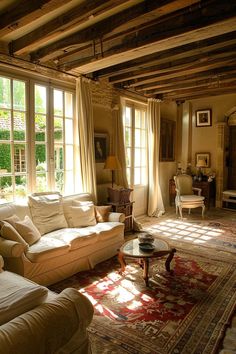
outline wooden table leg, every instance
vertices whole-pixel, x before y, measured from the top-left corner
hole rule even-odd
[[[165,265],[167,271],[170,272],[171,272],[170,265],[171,262],[174,256],[174,254],[176,251],[175,247],[174,249],[173,247],[170,251],[170,252],[166,260]]]
[[[120,270],[119,271],[120,275],[121,274],[125,271],[126,263],[124,258],[124,254],[123,253],[119,251],[118,255],[118,259],[121,266]]]
[[[143,258],[143,278],[147,287],[149,287],[149,279],[148,275],[149,267],[149,259],[147,258]]]

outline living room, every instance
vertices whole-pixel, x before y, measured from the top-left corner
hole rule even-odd
[[[16,226],[24,217],[44,212],[33,201],[25,206],[28,197],[45,199],[44,193],[54,193],[52,198],[62,198],[63,210],[59,209],[60,218],[47,225],[46,231],[34,219],[37,229],[33,244],[21,246],[0,243],[0,262],[4,272],[13,270],[60,295],[66,288],[75,288],[93,303],[94,310],[83,298],[77,299],[73,291],[65,295],[66,300],[83,302],[89,313],[87,323],[91,348],[87,342],[87,334],[81,337],[85,344],[75,352],[84,354],[91,349],[93,354],[109,353],[211,353],[219,352],[232,354],[236,347],[231,335],[227,346],[222,342],[227,329],[235,333],[234,300],[232,285],[235,278],[235,243],[234,239],[236,182],[235,173],[235,150],[236,102],[235,75],[236,9],[234,3],[224,4],[217,0],[203,2],[198,0],[156,1],[45,0],[36,2],[5,0],[0,3],[1,22],[0,55],[0,220],[17,215]],[[156,234],[174,250],[169,271],[165,265],[165,258],[151,261],[153,277],[144,283],[142,269],[131,261],[121,276],[117,253],[124,243],[137,238],[140,233]],[[187,174],[192,177],[193,186],[201,189],[205,206],[203,219],[200,208],[194,208],[189,215],[184,209],[182,218],[175,213],[175,176]],[[83,246],[83,254],[78,253],[83,241],[74,240],[71,232],[70,243],[57,248],[54,261],[39,252],[47,245],[41,242],[60,243],[46,233],[55,231],[55,224],[62,229],[84,227],[83,234],[88,240]],[[78,224],[68,212],[68,208],[74,213],[85,202],[89,210],[94,210],[92,224]],[[114,193],[129,192],[128,203],[119,205],[112,198]],[[201,315],[204,330],[196,329],[191,337],[189,332]],[[112,208],[104,221],[101,207]],[[153,298],[157,299],[153,317],[150,317]],[[108,164],[110,156],[119,162],[115,167]],[[210,311],[217,314],[211,324],[208,315]],[[57,236],[64,243],[65,238],[58,230]],[[183,289],[192,289],[191,298]],[[214,297],[214,287],[222,299]],[[104,287],[104,298],[97,294]],[[44,298],[46,289],[39,288]],[[114,296],[116,289],[122,289],[118,295]],[[15,203],[23,204],[22,208],[15,207]],[[73,351],[65,346],[64,353]],[[229,294],[222,300],[225,291]]]

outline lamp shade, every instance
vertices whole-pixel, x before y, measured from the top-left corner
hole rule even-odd
[[[202,159],[199,159],[196,166],[197,167],[201,168],[206,167],[206,161]]]
[[[109,169],[113,171],[116,170],[120,170],[121,168],[120,162],[119,161],[117,157],[113,155],[109,155],[106,160],[105,162],[104,169]]]

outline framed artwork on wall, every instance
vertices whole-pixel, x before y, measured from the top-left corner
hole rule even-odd
[[[196,113],[196,127],[202,127],[211,126],[212,124],[212,118],[211,109],[205,109],[203,110],[197,110]]]
[[[94,133],[94,140],[95,158],[95,162],[99,163],[101,162],[105,162],[106,159],[108,155],[108,134],[104,133]]]
[[[209,168],[210,166],[210,153],[208,152],[204,153],[206,152],[198,152],[200,153],[196,153],[195,158],[195,163],[196,167]]]
[[[160,155],[159,160],[163,162],[166,161],[175,161],[175,139],[176,125],[175,121],[170,120],[161,118],[160,137]]]

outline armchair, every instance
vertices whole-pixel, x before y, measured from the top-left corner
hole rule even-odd
[[[176,214],[178,214],[178,210],[181,218],[182,219],[183,218],[182,211],[183,208],[188,208],[190,213],[191,208],[195,208],[200,207],[202,208],[202,217],[204,217],[205,206],[204,201],[205,197],[201,195],[201,189],[199,188],[194,188],[192,184],[193,184],[192,177],[186,174],[181,174],[183,175],[178,175],[174,177],[175,184],[176,188],[176,196],[175,200],[176,210]],[[196,191],[197,195],[193,193]]]

